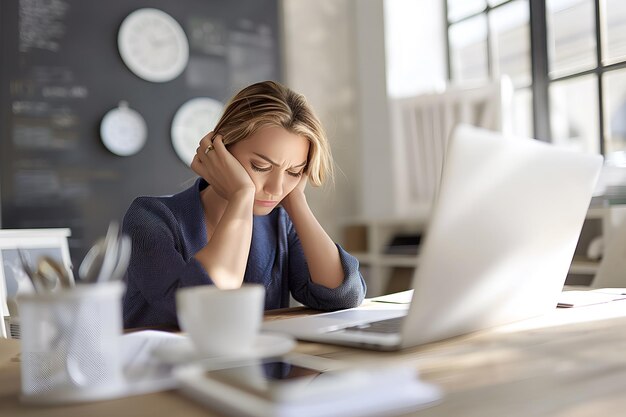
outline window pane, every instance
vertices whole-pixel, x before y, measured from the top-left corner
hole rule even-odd
[[[594,74],[551,83],[549,90],[550,100],[550,118],[553,143],[560,146],[591,153],[599,153],[598,94],[597,78]]]
[[[450,54],[452,70],[452,80],[456,82],[467,81],[484,81],[488,79],[487,53],[487,23],[485,15],[483,14],[457,24],[451,25],[449,33],[450,45]]]
[[[607,163],[611,163],[615,165],[626,166],[626,70],[616,70],[605,73],[603,81],[604,101],[605,152],[607,159]]]
[[[548,31],[548,45],[550,74],[552,78],[591,68],[596,66],[595,15],[594,0],[546,0]]]
[[[513,127],[513,133],[518,136],[527,137],[534,137],[533,130],[532,98],[532,92],[529,88],[515,90],[513,100],[514,100]]]
[[[452,22],[476,13],[483,11],[486,7],[485,0],[448,0],[448,20]]]
[[[605,37],[605,48],[604,59],[607,64],[626,59],[626,2],[623,0],[605,0],[605,7],[604,12],[605,20],[603,30]]]
[[[492,54],[494,73],[495,77],[504,74],[510,76],[515,86],[520,87],[530,86],[531,80],[530,47],[529,8],[528,0],[517,0],[493,10],[489,15],[489,19],[492,32]]]

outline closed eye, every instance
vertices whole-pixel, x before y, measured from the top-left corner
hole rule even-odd
[[[273,168],[270,166],[266,167],[262,167],[257,165],[253,163],[251,163],[251,167],[254,171],[259,172],[268,172]],[[297,172],[290,171],[286,171],[288,175],[298,178],[302,176],[303,172],[303,170],[301,170]]]
[[[251,166],[251,167],[254,171],[261,172],[267,172],[271,170],[271,166],[267,167],[260,167],[252,163]]]

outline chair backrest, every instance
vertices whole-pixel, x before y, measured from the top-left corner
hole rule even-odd
[[[407,214],[415,212],[418,207],[430,206],[437,194],[441,178],[441,174],[449,138],[455,126],[462,123],[497,131],[507,134],[512,133],[512,115],[513,89],[510,79],[503,77],[500,81],[476,88],[449,88],[444,93],[422,95],[394,100],[390,103],[394,140],[396,144],[394,158],[398,212]]]
[[[22,249],[33,265],[43,255],[49,256],[63,264],[70,274],[70,279],[73,279],[68,241],[71,231],[67,228],[59,229],[0,229],[0,337],[19,338],[19,325],[12,326],[17,313],[14,300],[18,293],[33,291],[32,285],[22,268],[17,249]]]

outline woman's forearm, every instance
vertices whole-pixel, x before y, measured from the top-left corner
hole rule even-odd
[[[209,241],[205,247],[193,255],[203,266],[217,287],[224,289],[237,288],[241,286],[245,274],[252,236],[254,193],[246,190],[239,193],[229,202]]]
[[[335,244],[319,223],[310,209],[303,193],[290,198],[288,204],[285,208],[289,214],[300,240],[309,269],[312,281],[328,288],[335,288],[341,285],[344,280],[344,273],[338,250]]]

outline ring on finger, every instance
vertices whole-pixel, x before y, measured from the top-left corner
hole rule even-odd
[[[204,152],[205,155],[208,155],[209,152],[213,150],[214,150],[214,146],[213,145],[209,145],[209,147],[208,145]]]

